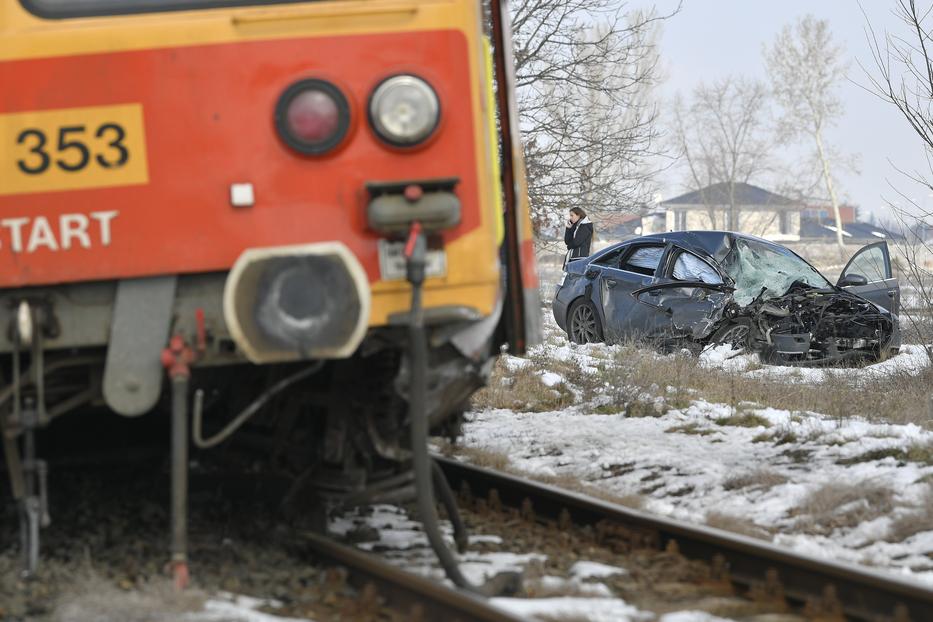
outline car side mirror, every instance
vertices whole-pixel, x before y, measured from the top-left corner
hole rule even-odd
[[[590,268],[585,272],[584,276],[588,279],[595,279],[600,273],[601,272],[597,269]]]
[[[868,284],[868,281],[866,277],[862,275],[853,273],[845,275],[839,282],[838,285],[840,287],[863,286]]]

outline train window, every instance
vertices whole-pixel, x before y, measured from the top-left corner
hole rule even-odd
[[[216,8],[256,5],[294,3],[308,0],[20,0],[21,4],[30,12],[40,17],[52,19],[158,12]]]

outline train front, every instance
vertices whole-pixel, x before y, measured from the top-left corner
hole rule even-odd
[[[3,422],[7,468],[24,521],[24,551],[37,550],[38,526],[44,523],[46,464],[35,455],[34,436],[57,418],[99,400],[124,417],[172,411],[176,562],[184,562],[184,491],[189,415],[194,416],[193,443],[201,448],[234,441],[241,426],[265,435],[276,467],[295,478],[288,503],[316,508],[410,497],[416,487],[410,419],[415,415],[431,428],[453,428],[466,400],[483,382],[493,354],[510,329],[500,320],[505,306],[514,330],[523,312],[506,295],[502,258],[521,266],[515,210],[502,205],[492,55],[476,0],[302,2],[85,0],[24,0],[0,5],[0,254],[0,351],[4,356]]]

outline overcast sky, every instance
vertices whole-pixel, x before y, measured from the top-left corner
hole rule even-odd
[[[859,206],[864,219],[870,210],[882,215],[887,209],[883,199],[899,200],[889,181],[927,206],[933,205],[933,198],[894,169],[891,162],[905,169],[928,171],[920,143],[896,110],[856,84],[867,85],[867,77],[857,62],[868,68],[874,67],[865,32],[866,20],[856,0],[686,0],[682,11],[664,24],[660,46],[665,83],[661,92],[667,98],[678,92],[686,96],[699,81],[710,81],[732,74],[768,80],[761,49],[772,42],[783,25],[809,13],[829,22],[834,39],[845,47],[844,55],[850,63],[848,80],[841,84],[839,92],[845,103],[844,117],[828,132],[828,141],[846,153],[857,156],[860,173],[841,171],[837,174],[837,191],[844,200]],[[862,0],[862,5],[878,35],[882,37],[884,29],[904,33],[904,26],[891,14],[897,0]],[[662,176],[662,196],[669,199],[683,191],[681,174]],[[659,11],[669,10],[677,4],[676,0],[656,0]]]

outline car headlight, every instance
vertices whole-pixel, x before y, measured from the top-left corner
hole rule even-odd
[[[438,124],[440,116],[440,106],[438,97],[432,87],[422,79],[411,75],[398,75],[386,79],[376,87],[370,99],[369,108],[370,121],[377,135],[388,143],[398,146],[413,146],[426,140],[434,131]]]

